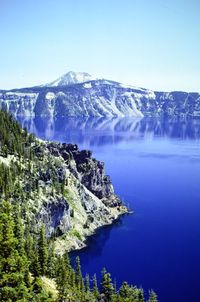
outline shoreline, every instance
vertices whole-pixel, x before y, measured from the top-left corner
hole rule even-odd
[[[130,215],[134,213],[135,212],[129,209],[124,205],[121,206],[121,211],[114,216],[113,217],[110,221],[90,230],[86,235],[85,233],[81,239],[81,240],[75,236],[71,236],[71,238],[67,233],[63,236],[65,236],[65,238],[57,238],[55,242],[55,249],[56,253],[63,254],[66,252],[70,254],[78,252],[86,248],[89,248],[89,243],[91,238],[96,235],[104,229],[102,228],[110,227],[114,226],[122,218],[126,215]]]

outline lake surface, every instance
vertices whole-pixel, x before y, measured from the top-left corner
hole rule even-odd
[[[200,120],[191,120],[185,121],[149,119],[135,120],[130,118],[106,120],[102,118],[97,119],[45,119],[37,118],[33,120],[20,119],[20,122],[39,137],[46,139],[76,143],[82,148],[91,149],[95,157],[106,163],[106,171],[111,177],[116,192],[136,213],[123,217],[120,221],[111,227],[105,227],[95,236],[90,239],[89,247],[78,253],[81,259],[83,272],[95,273],[99,274],[102,267],[106,267],[118,284],[124,280],[142,287],[146,290],[152,288],[158,293],[160,302],[196,302],[200,301],[199,287],[200,283]]]

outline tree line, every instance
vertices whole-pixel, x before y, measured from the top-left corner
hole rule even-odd
[[[105,268],[102,271],[102,276],[100,286],[98,286],[96,275],[91,277],[87,274],[83,278],[79,256],[76,258],[74,268],[71,264],[68,254],[59,255],[54,252],[54,245],[52,240],[46,238],[44,224],[37,233],[31,234],[29,223],[24,224],[21,217],[20,208],[16,205],[12,205],[7,201],[1,201],[0,214],[0,301],[34,301],[62,302],[67,301],[91,301],[120,302],[122,301],[141,302],[145,301],[143,289],[130,285],[124,281],[118,290],[115,286],[110,275]],[[43,275],[53,280],[56,285],[56,299],[53,297],[52,292],[44,291],[42,280]],[[157,296],[152,290],[149,294],[148,302],[157,302]]]

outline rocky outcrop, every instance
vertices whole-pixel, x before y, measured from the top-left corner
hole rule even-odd
[[[58,80],[59,86],[43,86],[7,91],[0,91],[0,107],[11,112],[16,116],[46,116],[50,117],[65,116],[83,117],[94,116],[99,117],[104,116],[108,117],[117,116],[121,117],[126,116],[138,117],[147,116],[200,116],[200,93],[174,92],[157,92],[149,90],[130,86],[126,86],[116,82],[105,80],[92,80],[87,82],[72,84],[61,85]]]
[[[62,143],[47,142],[35,139],[31,144],[32,157],[28,159],[19,158],[16,154],[0,156],[0,162],[9,166],[12,165],[11,169],[20,164],[20,173],[17,177],[18,188],[23,196],[23,199],[19,197],[19,203],[26,213],[34,230],[44,224],[46,228],[46,236],[55,238],[56,251],[62,254],[65,250],[69,250],[79,249],[85,246],[87,237],[94,233],[98,228],[111,223],[121,215],[127,213],[127,209],[115,194],[110,179],[105,173],[104,164],[92,157],[92,153],[87,150],[79,150],[77,145]],[[11,196],[11,201],[16,203],[18,196],[16,193]]]
[[[97,197],[103,201],[106,205],[113,206],[117,206],[121,204],[121,202],[118,197],[114,194],[114,190],[109,176],[105,174],[104,163],[92,158],[92,152],[88,150],[79,150],[77,145],[73,144],[68,144],[64,143],[60,144],[52,143],[48,143],[47,147],[51,154],[55,156],[61,156],[64,160],[67,165],[69,170],[80,182],[82,184],[91,192]]]

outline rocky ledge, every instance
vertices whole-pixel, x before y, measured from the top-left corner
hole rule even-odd
[[[30,146],[34,155],[31,161],[24,160],[21,164],[22,173],[19,177],[19,182],[23,191],[26,195],[27,200],[26,210],[37,229],[43,223],[46,227],[46,233],[48,237],[55,239],[55,248],[58,253],[83,248],[86,244],[86,238],[94,233],[99,228],[105,225],[112,224],[119,216],[128,212],[127,208],[122,203],[118,196],[116,196],[110,179],[105,173],[104,163],[93,158],[91,151],[78,149],[77,145],[62,143],[48,142],[37,140]],[[9,155],[6,159],[1,157],[0,160],[9,165],[14,162],[19,162],[19,158],[13,155]]]
[[[100,227],[111,223],[121,215],[127,213],[127,209],[122,203],[118,196],[116,196],[109,176],[105,174],[104,163],[93,158],[91,151],[85,150],[79,150],[77,145],[62,143],[47,143],[46,147],[49,153],[52,157],[57,158],[62,162],[62,167],[59,171],[59,177],[63,178],[65,174],[65,188],[62,200],[58,201],[56,207],[53,201],[49,203],[50,208],[47,212],[47,217],[50,217],[50,223],[47,223],[48,227],[47,232],[51,233],[52,231],[61,234],[56,241],[56,248],[58,251],[78,249],[85,247],[86,237],[92,234]],[[44,221],[45,216],[43,216]]]

